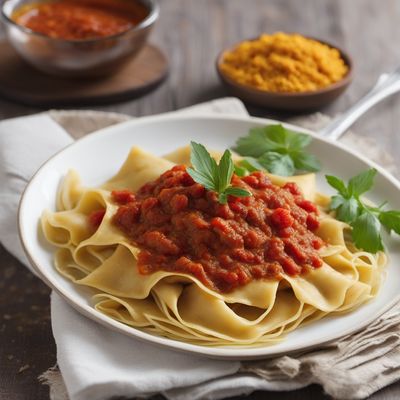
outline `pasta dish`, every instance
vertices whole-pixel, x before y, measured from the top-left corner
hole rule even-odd
[[[221,197],[195,180],[196,172],[190,173],[191,159],[190,147],[181,148],[161,158],[133,147],[117,174],[99,187],[85,187],[76,171],[70,170],[61,184],[57,197],[57,211],[44,211],[41,221],[42,230],[47,240],[55,246],[55,267],[63,276],[77,284],[92,288],[94,307],[100,312],[127,325],[173,339],[206,346],[249,346],[270,345],[282,340],[287,333],[302,325],[330,315],[336,315],[354,310],[377,294],[387,260],[384,251],[373,253],[358,249],[350,239],[350,225],[335,218],[335,213],[329,210],[330,197],[317,192],[315,173],[284,177],[257,170],[245,176],[232,175],[230,192]],[[210,152],[217,161],[223,157],[219,152]],[[241,158],[233,156],[234,163]]]

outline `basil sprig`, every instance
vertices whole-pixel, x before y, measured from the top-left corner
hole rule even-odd
[[[239,187],[234,187],[231,185],[231,181],[234,171],[234,165],[232,159],[230,150],[225,150],[225,151],[218,165],[203,145],[192,141],[191,144],[191,163],[194,168],[187,168],[187,171],[194,181],[202,185],[207,189],[217,193],[219,203],[226,204],[227,202],[228,195],[239,197],[246,197],[252,194],[248,191]]]

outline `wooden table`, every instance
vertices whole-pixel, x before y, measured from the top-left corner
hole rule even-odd
[[[400,61],[400,6],[397,0],[230,0],[162,0],[161,5],[161,16],[151,40],[165,50],[170,60],[171,71],[169,79],[154,92],[138,100],[96,108],[100,110],[120,112],[138,116],[159,113],[176,109],[206,100],[222,97],[227,94],[218,81],[214,68],[215,57],[221,49],[244,38],[251,38],[264,31],[296,31],[330,41],[346,48],[355,60],[355,80],[349,90],[333,105],[322,111],[332,115],[346,109],[372,85],[380,73],[393,69]],[[49,311],[49,289],[31,274],[1,247],[0,250],[0,399],[20,400],[33,399],[48,399],[48,388],[38,383],[37,376],[56,362],[56,348],[52,337]],[[400,121],[400,96],[394,96],[377,106],[358,122],[353,129],[360,135],[378,138],[379,144],[394,156],[400,152],[400,136],[397,131]],[[290,399],[326,399],[319,387],[312,386],[305,389],[288,393],[255,393],[249,398]],[[42,110],[17,105],[0,99],[0,119],[34,113]],[[373,395],[370,399],[379,400],[400,398],[400,382]],[[275,116],[270,111],[250,108],[250,113],[261,116]],[[277,115],[283,119],[288,115]]]

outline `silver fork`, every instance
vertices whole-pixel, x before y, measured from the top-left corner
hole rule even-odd
[[[339,139],[356,120],[368,110],[376,104],[387,97],[399,91],[400,91],[400,66],[392,72],[388,74],[384,74],[380,75],[376,83],[369,92],[368,92],[351,107],[341,115],[335,118],[324,128],[319,131],[319,132],[323,137],[335,140]]]

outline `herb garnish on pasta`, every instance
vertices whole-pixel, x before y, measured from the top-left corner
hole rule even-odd
[[[289,130],[278,124],[255,128],[251,129],[248,135],[237,140],[234,150],[246,159],[240,162],[236,171],[239,175],[246,174],[246,171],[265,170],[271,173],[282,176],[290,176],[294,175],[296,171],[306,171],[315,172],[320,170],[321,166],[320,162],[314,155],[307,152],[306,149],[312,140],[311,136]]]
[[[195,182],[202,184],[206,189],[214,191],[218,194],[218,199],[221,204],[226,204],[228,195],[239,197],[244,197],[252,195],[249,191],[239,187],[233,187],[231,184],[232,177],[234,172],[234,166],[230,151],[226,149],[218,165],[203,145],[191,141],[191,163],[194,168],[187,168],[188,174],[193,178]]]
[[[383,250],[383,246],[381,234],[381,229],[382,225],[390,231],[400,234],[400,211],[392,210],[384,210],[386,202],[377,207],[372,206],[368,204],[360,197],[373,187],[374,181],[377,171],[373,167],[351,178],[347,185],[339,178],[331,175],[326,175],[326,179],[329,184],[338,191],[338,195],[332,196],[331,200],[330,209],[336,211],[336,218],[352,225],[352,238],[355,245],[359,248],[372,253]]]

